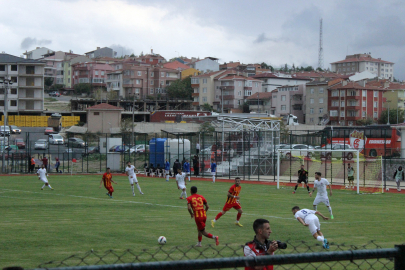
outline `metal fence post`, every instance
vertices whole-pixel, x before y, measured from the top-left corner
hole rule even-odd
[[[395,247],[399,250],[397,256],[395,257],[394,268],[396,270],[400,270],[405,269],[405,245],[395,245]]]

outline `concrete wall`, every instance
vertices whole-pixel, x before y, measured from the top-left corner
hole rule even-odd
[[[121,123],[121,111],[110,111],[96,110],[92,110],[87,112],[87,119],[88,131],[91,132],[95,132],[110,133],[110,128],[113,128],[120,127]],[[99,113],[99,115],[95,115],[94,113]]]
[[[200,127],[200,124],[192,123],[147,123],[141,122],[143,123],[136,123],[135,130],[135,132],[144,133],[159,133],[160,135],[161,130],[168,130],[179,129],[192,132],[199,131]]]

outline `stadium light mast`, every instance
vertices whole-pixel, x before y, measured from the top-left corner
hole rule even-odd
[[[320,22],[320,26],[319,39],[319,43],[318,60],[318,68],[322,69],[323,70],[323,37],[323,20],[321,17]]]
[[[3,118],[4,116],[3,123],[4,127],[3,134],[3,147],[2,152],[3,150],[2,157],[2,172],[6,174],[5,159],[6,149],[6,144],[5,140],[6,136],[6,131],[7,119],[8,111],[7,113],[8,107],[8,91],[9,87],[13,84],[13,81],[10,79],[4,78],[4,79],[0,81],[0,86],[2,83],[4,90],[4,109]]]

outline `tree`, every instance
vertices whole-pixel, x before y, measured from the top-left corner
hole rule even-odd
[[[171,98],[177,98],[192,99],[193,88],[191,86],[191,77],[188,77],[182,80],[178,79],[179,80],[174,81],[166,88],[168,96]]]
[[[107,99],[110,100],[114,100],[118,98],[118,95],[116,91],[111,91],[107,92]]]
[[[404,121],[404,110],[402,109],[396,110],[398,109],[390,109],[389,112],[389,123],[392,124],[396,124],[397,122],[397,111],[398,113],[398,123],[403,123]],[[380,115],[379,120],[378,120],[380,124],[387,124],[388,122],[388,110],[384,110]]]
[[[274,68],[270,65],[269,66],[269,70],[270,68],[271,72],[274,72]]]
[[[264,69],[269,69],[269,66],[264,62],[261,63],[261,68]]]
[[[374,118],[368,117],[365,119],[357,120],[357,124],[360,125],[364,126],[373,124],[376,122],[372,119]]]
[[[242,103],[244,104],[239,105],[239,108],[242,109],[243,114],[244,113],[248,113],[250,112],[249,108],[249,104],[246,102]]]
[[[84,93],[86,94],[90,94],[92,89],[90,84],[88,83],[78,83],[80,84],[75,84],[74,87],[76,94],[80,94]]]
[[[54,81],[54,78],[50,77],[46,77],[45,76],[44,81],[45,90],[49,90],[49,89],[52,85]]]
[[[286,63],[284,67],[284,72],[288,72],[288,65]]]
[[[133,52],[130,56],[131,57],[136,57]]]
[[[209,132],[211,133],[215,131],[215,127],[210,123],[212,122],[207,121],[200,125],[200,132]]]
[[[121,123],[120,129],[121,133],[132,132],[132,128],[136,126],[132,121],[132,119],[130,118],[126,118],[122,120]]]
[[[212,111],[212,107],[207,103],[204,103],[201,107],[202,110],[205,111]]]
[[[320,72],[324,71],[322,68],[319,67],[315,70],[320,71],[322,71]]]

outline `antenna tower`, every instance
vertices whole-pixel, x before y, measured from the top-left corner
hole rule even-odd
[[[319,41],[319,45],[318,62],[318,68],[324,69],[323,68],[323,42],[322,25],[322,17],[320,20],[320,26]]]

